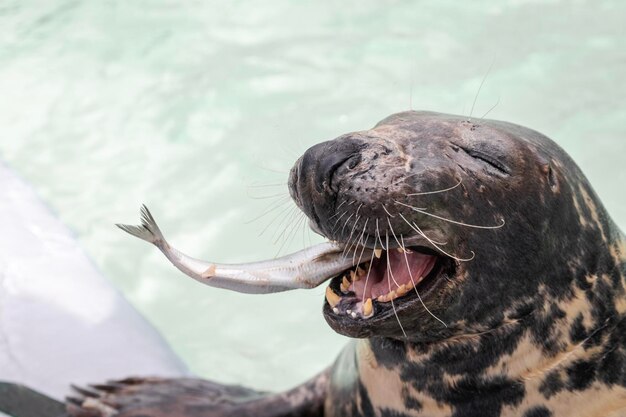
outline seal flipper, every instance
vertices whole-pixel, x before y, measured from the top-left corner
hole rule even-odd
[[[67,417],[66,408],[64,404],[26,387],[22,385],[0,382],[0,411],[14,417]]]
[[[223,385],[210,381],[190,378],[178,379],[144,378],[131,378],[83,388],[74,387],[77,397],[68,398],[68,412],[71,417],[132,417],[139,416],[162,417],[224,417],[228,416],[249,417],[322,417],[329,372],[327,370],[305,383],[285,393],[275,394],[260,392],[245,387]]]

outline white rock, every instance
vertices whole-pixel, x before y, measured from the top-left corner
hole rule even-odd
[[[58,399],[69,393],[69,383],[84,384],[137,375],[166,376],[179,376],[187,374],[185,367],[155,330],[112,286],[99,272],[77,243],[72,234],[50,211],[27,185],[8,168],[0,162],[0,380],[19,382]]]

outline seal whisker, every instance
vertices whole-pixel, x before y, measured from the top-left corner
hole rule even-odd
[[[424,215],[439,219],[440,220],[459,225],[473,228],[482,229],[498,229],[503,227],[506,223],[504,219],[502,219],[502,224],[495,226],[486,226],[470,224],[457,221],[453,220],[430,213],[425,211],[425,209],[421,209],[398,201],[394,200],[395,203],[406,207],[412,209],[412,210]]]
[[[309,223],[307,222],[308,218],[305,213],[304,221],[302,227],[302,240],[303,246],[307,246],[306,242],[308,242],[308,246],[312,246],[311,235],[311,230],[309,226]]]
[[[295,226],[293,227],[292,234],[289,244],[289,246],[295,237],[298,231],[301,227],[302,225],[306,225],[306,221],[307,219],[306,215],[304,215],[300,214],[299,218],[296,222]]]
[[[409,226],[433,245],[436,249],[440,251],[447,256],[458,261],[463,262],[467,262],[473,260],[475,257],[475,252],[471,251],[473,257],[465,259],[460,258],[449,253],[444,250],[431,239],[414,223],[409,223],[407,219],[400,213],[398,214],[406,221]]]
[[[297,207],[291,207],[291,209],[282,217],[277,226],[272,236],[274,245],[278,242],[278,241],[286,231],[286,230],[291,223],[291,221],[297,217],[298,213]]]
[[[355,248],[355,256],[356,254],[356,247],[358,247],[358,245],[356,245],[359,240],[356,240],[358,235],[358,233],[356,237],[355,235],[355,239],[351,244],[352,237],[356,228],[361,217],[359,214],[359,212],[363,205],[363,203],[361,203],[358,207],[355,213],[356,214],[356,218],[354,224],[352,228],[349,236],[347,240],[348,244],[347,244],[345,249],[344,250],[344,255],[348,253],[354,244]]]
[[[282,175],[289,174],[289,170],[285,170],[285,171],[272,168],[264,166],[256,166],[256,167],[265,171],[280,174]]]
[[[272,187],[283,186],[287,186],[288,184],[284,182],[279,182],[281,183],[276,183],[256,184],[249,184],[245,187],[250,188],[263,188]]]
[[[389,212],[384,204],[382,204],[383,209],[387,214],[389,217],[388,216],[388,221],[389,223],[389,218],[394,218],[396,217]]]
[[[290,197],[288,190],[288,184],[284,182],[278,183],[266,183],[246,184],[246,195],[251,198],[257,200],[269,199],[281,197],[285,196]],[[254,190],[260,190],[263,192],[269,192],[274,194],[265,195],[261,194],[259,195],[255,195]]]
[[[441,248],[436,245],[434,241],[427,236],[414,222],[413,225],[421,235],[437,248],[439,250],[446,255],[458,261],[463,262],[467,262],[472,261],[475,257],[475,253],[474,251],[470,251],[472,255],[470,258],[460,258],[448,253]]]
[[[278,219],[282,217],[281,224],[285,217],[284,214],[288,212],[290,208],[293,210],[294,206],[287,205],[289,206],[285,207],[275,215],[272,219],[262,230],[259,234],[259,236],[262,236]]]
[[[399,214],[400,216],[404,221],[407,225],[413,229],[415,229],[414,228],[408,220],[401,214]],[[432,239],[431,240],[432,242],[442,246],[445,245],[447,245],[447,242],[438,242]]]
[[[402,242],[398,242],[404,250],[404,255],[407,267],[412,284],[416,294],[419,300],[423,307],[430,315],[441,323],[447,328],[447,324],[433,313],[431,311],[425,304],[420,295],[413,277],[412,272],[410,267],[406,250],[402,234],[401,233],[400,238]]]
[[[405,176],[398,179],[390,183],[392,184],[389,185],[393,186],[396,185],[401,182],[406,182],[406,180],[422,174],[426,170],[422,170],[422,171]]]
[[[405,251],[406,251],[406,247],[403,245],[405,244],[401,244],[396,235],[394,231],[391,223],[389,217],[387,220],[390,228],[391,233],[394,239],[399,246],[401,248]],[[402,233],[401,236],[402,238]]]
[[[337,225],[343,216],[348,213],[349,210],[346,210],[338,217],[333,225],[333,233],[336,229]]]
[[[359,246],[363,246],[362,243],[363,237],[363,233],[365,230],[364,228],[362,233],[361,231],[361,234],[358,233],[354,236],[354,240],[350,248],[354,247],[354,251],[352,251],[352,261],[353,263],[356,259],[356,254],[359,250]]]
[[[365,281],[365,285],[364,288],[367,289],[368,287],[368,283],[374,261],[376,249],[377,249],[376,244],[376,239],[374,242],[374,249],[372,252],[370,259],[367,273]]]
[[[443,324],[447,328],[447,324],[440,319],[430,311],[430,309],[426,306],[421,297],[418,290],[414,279],[412,273],[408,259],[406,247],[404,243],[403,234],[400,235],[401,243],[398,239],[394,231],[391,223],[389,219],[387,219],[392,235],[396,241],[398,245],[402,248],[406,263],[407,269],[408,270],[410,279],[413,285],[413,289],[414,289],[420,302],[425,310],[434,318]]]
[[[347,217],[342,228],[341,229],[340,233],[343,234],[344,231],[351,218],[355,216],[355,213],[353,213],[349,216]]]
[[[306,233],[306,229],[307,219],[306,215],[302,215],[301,218],[297,228],[299,229],[303,228],[305,233]],[[295,234],[294,232],[294,236],[295,238]]]
[[[352,228],[349,239],[348,240],[350,239],[353,233],[358,222],[361,217],[359,214],[360,209],[363,207],[363,203],[361,203],[357,208],[356,212],[355,213],[356,217],[355,222]],[[344,226],[345,228],[345,225]],[[343,232],[343,229],[342,230]]]
[[[294,221],[298,218],[299,212],[298,207],[293,207],[294,210],[284,217],[277,230],[282,227],[282,232],[276,236],[276,232],[275,232],[273,244],[277,244],[280,239],[284,236],[293,224]]]
[[[357,214],[355,221],[352,227],[351,232],[347,240],[347,243],[343,253],[345,257],[346,253],[349,253],[353,246],[358,242],[357,240],[358,232],[354,239],[351,238],[354,234],[355,229],[361,217],[361,216]],[[358,209],[357,212],[358,214]]]
[[[408,337],[402,325],[396,310],[394,300],[392,296],[391,301],[392,308],[397,321],[399,325],[404,336],[404,338],[408,340]],[[392,279],[399,289],[399,286],[394,277],[390,262],[390,258],[391,257],[387,256],[387,268]],[[386,244],[389,248],[389,237],[386,232]],[[389,289],[389,293],[391,293],[391,282],[392,281],[388,280]]]
[[[338,211],[344,204],[348,202],[348,200],[343,200],[335,209],[335,214],[329,217],[328,219],[329,221],[331,220],[339,214],[339,211]]]
[[[390,262],[390,257],[391,256],[387,255],[387,260],[388,268],[391,278],[398,288],[401,286],[397,281],[394,276],[391,269]],[[386,243],[388,249],[389,247],[389,235],[387,231],[386,233]],[[389,287],[391,293],[391,286],[390,288]],[[387,219],[388,221],[389,223],[389,219]]]
[[[299,228],[303,221],[307,218],[301,211],[292,224],[290,231],[276,253],[275,257],[278,257],[285,245],[289,246],[293,240],[296,235]]]
[[[259,215],[249,220],[244,221],[244,224],[249,224],[254,222],[269,214],[275,210],[279,209],[280,207],[284,205],[292,202],[289,195],[287,195],[273,202],[269,203],[265,210]]]
[[[370,218],[366,218],[364,223],[363,230],[358,241],[361,245],[362,249],[361,251],[361,255],[359,257],[359,261],[356,265],[360,264],[360,261],[363,253],[365,249],[365,243],[363,240],[369,219]],[[354,261],[358,247],[358,245],[356,245],[353,257],[353,261]]]
[[[472,105],[468,119],[471,123],[471,120],[473,112],[476,102],[484,83],[490,72],[492,68],[495,61],[495,58],[490,65],[481,82],[478,89],[473,102]]]
[[[497,107],[500,102],[500,98],[499,96],[495,104],[479,119],[482,120],[491,112],[491,111]]]
[[[414,193],[408,194],[406,195],[409,196],[415,196],[428,195],[441,193],[450,191],[455,189],[461,185],[462,183],[462,177],[457,184],[453,186],[448,188],[435,191]]]
[[[367,234],[365,239],[366,239],[365,241],[361,241],[361,247],[362,247],[358,260],[357,265],[360,265],[362,260],[362,258],[366,248],[365,244],[367,239],[369,238],[369,234]],[[356,254],[356,251],[355,252]]]
[[[376,234],[375,238],[377,237],[381,245],[381,247],[383,250],[387,250],[384,245],[380,234],[379,225],[379,220],[377,217],[376,222]]]
[[[289,195],[283,192],[280,193],[263,196],[256,196],[248,195],[248,199],[249,198],[257,200],[264,200],[277,198],[285,196],[289,197]]]
[[[353,260],[355,258],[356,252],[358,249],[358,243],[360,242],[359,237],[360,237],[359,232],[355,236],[354,232],[362,216],[357,216],[354,223],[347,241],[346,247],[344,249],[344,256],[347,256],[350,251],[354,248]],[[353,236],[354,234],[354,238],[352,238]]]

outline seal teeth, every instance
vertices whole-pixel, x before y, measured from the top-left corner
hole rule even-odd
[[[403,296],[410,292],[414,287],[414,285],[411,281],[410,283],[404,284],[400,286],[386,294],[379,296],[376,300],[380,302],[388,302],[395,299]],[[421,278],[416,281],[419,282],[424,278]]]
[[[374,249],[374,253],[375,257],[379,259],[380,257],[381,259],[382,253],[382,249]]]
[[[339,295],[335,294],[333,290],[329,287],[327,287],[326,290],[326,299],[331,308],[335,308],[339,303],[341,299]]]
[[[369,298],[363,303],[363,314],[364,318],[368,318],[372,316],[373,314],[373,305],[372,300],[373,299]]]
[[[382,302],[388,302],[398,297],[396,290],[392,290],[392,291],[385,295],[382,295],[378,297],[377,301]]]
[[[409,292],[410,288],[406,287],[408,286],[404,284],[403,285],[399,287],[396,291],[397,297],[402,296]]]
[[[354,282],[358,280],[356,272],[351,270],[350,273],[350,279],[353,283]]]
[[[351,284],[349,280],[348,280],[346,276],[344,276],[340,285],[340,289],[342,292],[342,293],[346,294],[349,292],[349,288]]]

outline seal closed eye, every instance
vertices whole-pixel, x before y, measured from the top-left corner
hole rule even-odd
[[[276,260],[250,264],[224,265],[192,259],[168,245],[146,208],[141,226],[121,226],[125,230],[154,244],[182,271],[203,283],[237,291],[262,293],[312,287],[328,282],[323,309],[325,319],[336,332],[354,338],[331,367],[305,385],[283,394],[268,395],[196,380],[132,380],[83,392],[71,402],[71,416],[132,415],[135,408],[150,416],[251,415],[278,416],[446,416],[451,417],[626,416],[626,241],[579,168],[559,146],[540,133],[515,124],[490,120],[470,121],[460,116],[414,111],[391,115],[369,130],[350,133],[308,149],[289,173],[289,193],[309,218],[313,229],[327,238],[329,242]],[[105,404],[117,414],[95,411],[93,404]],[[195,408],[182,407],[191,398],[203,406]]]

